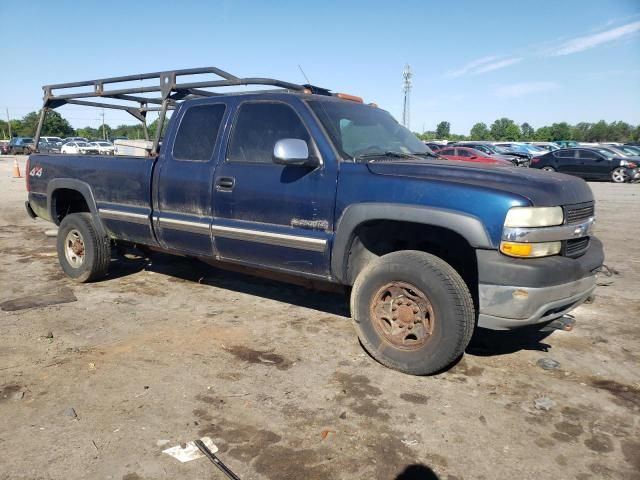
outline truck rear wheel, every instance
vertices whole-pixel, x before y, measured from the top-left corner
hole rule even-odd
[[[90,213],[74,213],[66,216],[61,222],[57,236],[57,250],[59,262],[65,274],[76,281],[81,283],[94,281],[107,275],[111,254],[111,246],[108,238],[99,234]]]
[[[421,375],[433,374],[445,368],[463,353],[471,338],[475,323],[475,313],[472,297],[466,284],[457,272],[448,264],[438,257],[419,251],[399,251],[382,256],[364,269],[358,276],[353,287],[351,298],[351,310],[358,336],[365,349],[378,361],[384,365],[408,374]]]

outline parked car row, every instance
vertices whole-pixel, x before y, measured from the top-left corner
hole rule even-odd
[[[90,141],[83,137],[69,137],[63,139],[59,137],[49,136],[41,136],[38,145],[38,151],[42,153],[64,153],[113,155],[115,150],[114,146],[110,141],[102,140]],[[14,137],[8,142],[4,142],[0,144],[0,154],[8,155],[25,154],[31,154],[35,149],[34,140],[30,137]]]
[[[549,171],[555,171],[580,177],[587,180],[610,180],[616,183],[635,182],[640,180],[640,155],[631,156],[613,147],[586,147],[581,146],[570,148],[563,148],[532,159],[531,167]]]
[[[640,145],[615,143],[582,145],[572,141],[557,142],[568,146],[560,148],[555,142],[535,142],[529,143],[509,142],[462,141],[444,144],[435,142],[424,142],[437,154],[447,160],[477,162],[498,165],[512,165],[536,168],[548,171],[555,171],[580,177],[589,180],[609,180],[616,183],[633,182],[640,182]]]

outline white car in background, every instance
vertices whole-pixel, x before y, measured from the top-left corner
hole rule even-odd
[[[115,151],[115,148],[113,144],[107,141],[93,141],[95,142],[90,142],[89,144],[97,148],[99,153],[99,154],[110,155],[114,155]]]
[[[61,148],[61,154],[98,154],[99,152],[98,148],[86,142],[80,141],[72,141],[64,144]]]

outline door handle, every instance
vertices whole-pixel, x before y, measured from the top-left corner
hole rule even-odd
[[[223,190],[232,190],[235,185],[235,179],[232,177],[218,177],[216,180],[216,188]]]

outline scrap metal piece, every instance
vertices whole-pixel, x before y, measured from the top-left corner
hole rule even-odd
[[[179,445],[163,450],[163,453],[170,455],[183,463],[204,457],[200,449],[197,447],[195,442],[187,442],[189,443]],[[204,437],[201,439],[195,441],[205,445],[206,442],[207,449],[217,452],[218,448],[209,437]]]
[[[242,480],[238,476],[225,465],[201,440],[196,440],[194,443],[207,458],[216,466],[229,478],[233,480]]]

